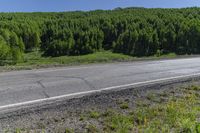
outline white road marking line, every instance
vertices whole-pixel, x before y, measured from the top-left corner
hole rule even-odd
[[[18,103],[12,104],[1,106],[0,105],[0,110],[6,109],[7,108],[11,108],[23,106],[34,104],[38,103],[51,101],[56,100],[58,100],[64,98],[76,96],[82,95],[95,93],[105,91],[117,89],[122,88],[136,86],[136,85],[151,84],[158,82],[165,81],[174,80],[183,78],[187,78],[191,77],[200,76],[200,73],[195,73],[197,74],[184,75],[172,77],[159,79],[146,81],[140,82],[129,84],[122,85],[109,87],[100,89],[98,90],[94,90],[82,92],[75,93],[69,94],[58,96],[47,98],[41,99],[30,101]]]

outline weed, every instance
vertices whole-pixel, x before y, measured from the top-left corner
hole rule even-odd
[[[200,87],[198,86],[192,85],[190,88],[191,90],[200,91]]]
[[[67,128],[66,127],[65,133],[74,133],[73,129]]]
[[[120,108],[123,109],[128,109],[129,108],[129,104],[126,102],[124,102],[120,104]]]
[[[109,124],[108,125],[110,129],[120,133],[125,133],[132,129],[133,127],[133,122],[131,118],[124,115],[118,114],[113,115],[110,119],[108,119]]]
[[[17,128],[15,131],[15,133],[21,133],[21,129]]]
[[[90,111],[89,115],[90,117],[91,118],[98,119],[100,116],[99,112],[95,111]]]
[[[87,126],[87,132],[90,133],[95,133],[99,132],[96,126],[95,125],[91,125],[91,124]]]

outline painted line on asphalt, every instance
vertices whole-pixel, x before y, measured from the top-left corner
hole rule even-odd
[[[48,98],[40,99],[24,102],[12,104],[4,105],[5,106],[0,106],[0,110],[7,109],[7,108],[11,108],[23,106],[36,104],[38,103],[51,101],[56,100],[63,99],[61,98],[73,97],[83,95],[95,93],[117,89],[129,87],[133,87],[139,85],[143,85],[147,84],[145,85],[152,84],[158,82],[174,80],[177,80],[183,78],[188,78],[198,76],[200,76],[200,73],[195,73],[197,74],[184,75],[172,77],[165,78],[153,80],[146,81],[140,82],[129,84],[122,85],[109,87],[100,89],[98,90],[94,90],[81,92],[69,94],[57,96]]]

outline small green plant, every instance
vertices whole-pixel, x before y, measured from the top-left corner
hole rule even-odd
[[[159,95],[153,93],[149,93],[147,96],[147,99],[153,102],[161,102],[163,100],[161,100]]]
[[[45,130],[46,129],[42,129],[41,133],[46,133]]]
[[[189,88],[191,88],[191,90],[200,91],[200,87],[198,86],[193,85]]]
[[[115,114],[109,119],[108,120],[108,125],[110,129],[116,132],[121,133],[126,133],[132,129],[133,127],[133,122],[131,118],[127,116],[119,114]]]
[[[195,127],[196,132],[199,133],[200,133],[200,123],[197,123]]]
[[[107,117],[111,116],[114,112],[114,110],[108,109],[108,110],[103,113],[102,112],[102,117]]]
[[[123,109],[128,109],[129,108],[129,104],[126,102],[124,102],[120,104],[120,108]]]
[[[87,127],[87,132],[90,133],[95,133],[99,132],[96,126],[91,124],[90,123]]]
[[[9,133],[9,129],[4,129],[4,133]]]
[[[90,114],[90,118],[98,119],[100,116],[99,112],[95,111],[90,111],[89,116]]]
[[[21,133],[21,129],[17,128],[15,131],[15,133]]]
[[[66,128],[65,133],[74,133],[73,129]]]

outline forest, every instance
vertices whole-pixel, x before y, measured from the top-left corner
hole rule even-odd
[[[160,55],[170,53],[175,53],[179,55],[184,54],[200,54],[200,8],[195,7],[191,8],[173,9],[151,9],[130,7],[132,8],[118,8],[111,10],[98,10],[85,12],[83,11],[49,13],[33,12],[35,13],[0,13],[0,60],[11,60],[17,62],[23,60],[24,53],[26,53],[37,50],[42,52],[44,56],[56,57],[61,56],[83,55],[92,53],[103,50],[108,50],[116,53],[120,53],[137,57],[156,55]]]

